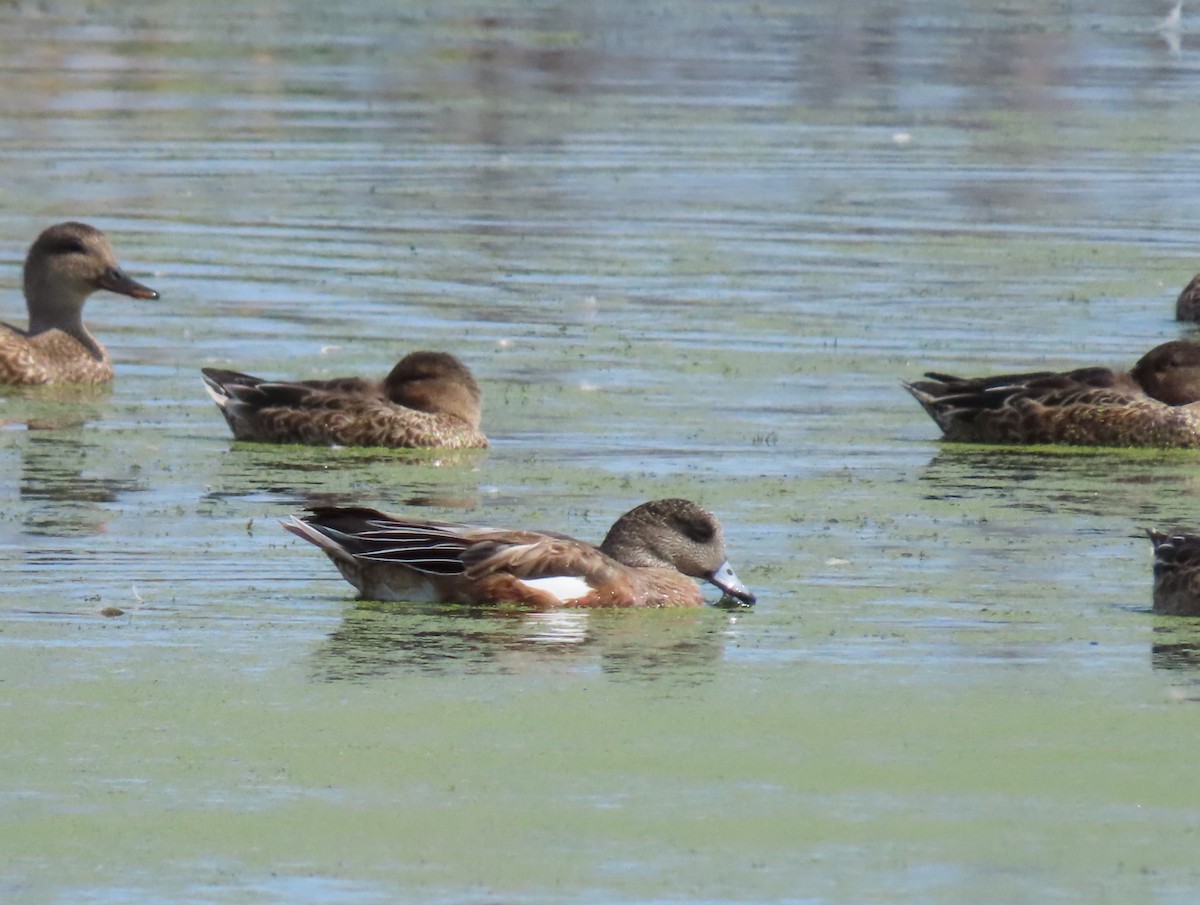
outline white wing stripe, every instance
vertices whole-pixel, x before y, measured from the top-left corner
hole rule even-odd
[[[530,579],[518,579],[523,585],[550,594],[555,597],[561,602],[566,603],[588,595],[594,590],[584,579],[573,576],[557,576],[548,578]]]

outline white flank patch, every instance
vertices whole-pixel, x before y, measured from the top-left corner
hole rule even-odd
[[[565,603],[585,596],[594,590],[586,581],[580,578],[571,576],[559,576],[550,578],[532,579],[517,579],[523,584],[531,588],[550,594]]]

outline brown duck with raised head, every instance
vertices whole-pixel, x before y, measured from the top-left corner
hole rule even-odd
[[[27,331],[6,323],[0,325],[0,384],[103,383],[113,379],[113,371],[108,353],[82,323],[82,310],[89,295],[101,289],[140,299],[157,299],[159,293],[125,275],[104,233],[84,223],[66,222],[44,229],[28,251],[24,267],[24,293],[30,319]]]

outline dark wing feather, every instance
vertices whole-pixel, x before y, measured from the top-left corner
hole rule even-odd
[[[592,545],[563,536],[530,532],[511,531],[478,537],[463,557],[468,577],[477,577],[501,571],[526,580],[567,576],[579,578],[594,588],[607,584],[625,568]]]
[[[466,526],[443,522],[397,519],[377,510],[363,507],[317,507],[303,519],[327,536],[335,540],[350,554],[361,559],[402,564],[418,572],[437,575],[458,575],[466,570],[461,556],[471,544],[462,534]]]
[[[244,404],[258,408],[277,407],[335,407],[349,400],[364,396],[382,397],[381,385],[377,382],[354,377],[339,378],[326,380],[288,381],[273,381],[240,372],[216,368],[202,368],[201,372],[204,379],[212,388]]]
[[[1125,375],[1106,368],[1097,367],[1065,372],[1034,372],[965,379],[934,372],[927,373],[928,381],[913,382],[911,388],[926,394],[934,405],[940,408],[960,410],[995,410],[1010,404],[1014,398],[1032,398],[1046,406],[1073,405],[1084,398],[1095,404],[1107,404],[1145,396]]]

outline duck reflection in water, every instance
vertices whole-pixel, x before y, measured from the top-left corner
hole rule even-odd
[[[39,398],[36,406],[43,414],[25,421],[25,430],[6,431],[6,449],[17,453],[20,459],[18,492],[23,530],[28,535],[72,537],[102,534],[107,530],[107,512],[105,507],[125,494],[145,489],[144,480],[138,475],[136,466],[114,461],[113,452],[105,446],[106,438],[88,429],[88,424],[100,418],[104,407],[97,403],[96,395],[109,396],[107,387],[62,386],[30,391],[39,394],[54,393],[55,399]],[[49,410],[63,406],[61,415]],[[60,398],[63,393],[70,394],[66,400]]]
[[[314,654],[314,676],[321,681],[371,682],[410,672],[437,675],[468,674],[594,674],[597,669],[614,681],[659,681],[688,684],[709,682],[717,678],[732,615],[715,609],[567,610],[504,613],[446,605],[360,604],[345,614],[342,624]]]

